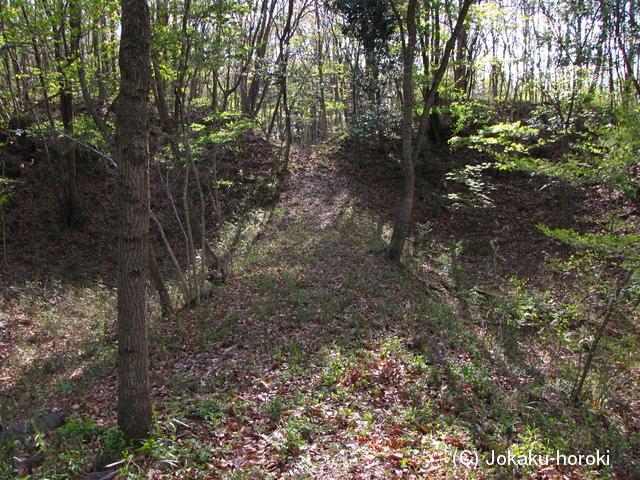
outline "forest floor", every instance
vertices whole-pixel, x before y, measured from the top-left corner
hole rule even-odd
[[[178,311],[172,318],[161,318],[151,299],[151,375],[155,422],[151,437],[140,449],[124,445],[115,427],[115,293],[108,266],[84,267],[92,252],[84,257],[58,242],[55,275],[30,278],[25,260],[8,255],[0,307],[0,405],[4,427],[49,411],[64,410],[68,423],[53,431],[36,433],[1,446],[0,478],[13,478],[20,461],[45,451],[47,459],[24,475],[30,478],[76,478],[117,462],[118,478],[331,479],[640,478],[640,393],[637,320],[614,331],[623,347],[610,345],[590,380],[583,404],[569,405],[568,396],[580,356],[562,337],[547,290],[558,274],[540,268],[547,256],[566,257],[570,252],[548,240],[534,225],[558,222],[559,186],[545,179],[512,173],[487,175],[495,201],[494,207],[454,210],[435,198],[458,188],[437,175],[418,184],[417,227],[401,268],[373,253],[389,238],[391,221],[402,179],[399,163],[390,160],[390,151],[346,142],[299,150],[293,156],[288,184],[277,202],[252,211],[242,222],[242,235],[227,283],[213,288],[202,305]],[[588,192],[574,192],[572,204],[576,222],[601,207]],[[64,269],[67,254],[76,263],[71,272]],[[21,231],[22,239],[36,238],[33,232]]]

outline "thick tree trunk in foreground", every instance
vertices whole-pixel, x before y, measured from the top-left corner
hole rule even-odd
[[[141,439],[148,434],[152,420],[148,364],[146,293],[149,261],[149,120],[148,105],[151,75],[149,42],[150,38],[150,20],[147,0],[122,0],[122,31],[120,53],[121,84],[116,113],[117,141],[119,163],[118,174],[118,210],[119,214],[118,241],[118,401],[117,409],[118,424],[127,439]]]

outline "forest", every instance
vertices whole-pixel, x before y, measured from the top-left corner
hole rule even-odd
[[[639,479],[640,463],[640,5],[629,0],[0,0],[0,478],[96,480],[117,479]]]

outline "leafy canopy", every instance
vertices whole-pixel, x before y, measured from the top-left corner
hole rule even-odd
[[[329,9],[344,16],[346,22],[342,27],[344,34],[360,41],[367,53],[384,54],[388,53],[388,43],[396,29],[396,22],[393,16],[388,2],[377,0],[335,0],[328,5]]]

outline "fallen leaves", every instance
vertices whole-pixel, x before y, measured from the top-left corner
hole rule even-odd
[[[520,365],[512,365],[499,344],[491,345],[483,358],[480,341],[489,338],[483,326],[462,322],[463,334],[477,335],[478,345],[460,344],[461,333],[446,327],[460,320],[455,316],[467,306],[462,295],[450,304],[432,303],[423,286],[366,252],[362,239],[373,232],[366,216],[344,216],[345,202],[364,202],[352,183],[334,177],[335,169],[312,173],[298,163],[291,189],[283,194],[285,215],[265,230],[259,258],[248,263],[218,292],[215,300],[152,325],[151,374],[157,430],[153,439],[157,444],[141,457],[132,452],[130,461],[138,464],[148,478],[240,478],[407,479],[458,478],[451,464],[453,452],[477,448],[480,453],[523,441],[522,389],[531,389],[537,394],[526,398],[541,410],[552,394],[533,389],[537,380],[526,377]],[[37,400],[40,404],[68,403],[76,418],[90,419],[100,426],[115,424],[116,377],[113,362],[89,378],[81,396],[76,391],[54,392]],[[24,309],[0,317],[0,343],[14,345],[18,336],[48,343],[48,335],[39,336]],[[389,205],[388,190],[371,190],[371,202]],[[92,370],[75,365],[65,372],[78,372],[73,380],[80,383]],[[544,469],[530,473],[549,479],[556,473]],[[56,348],[73,339],[60,334]],[[113,328],[107,321],[99,326],[111,334]],[[74,344],[73,356],[83,355],[83,349]],[[481,471],[474,471],[475,478],[492,478]],[[448,229],[460,224],[461,217],[451,220]],[[113,351],[113,342],[100,346]],[[516,420],[508,429],[504,419]],[[65,303],[57,297],[54,307]]]

